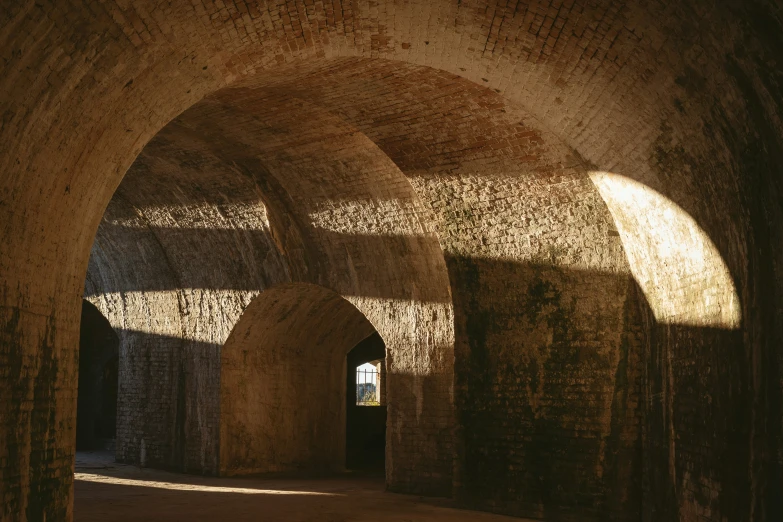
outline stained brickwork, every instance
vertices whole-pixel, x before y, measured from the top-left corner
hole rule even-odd
[[[536,303],[467,292],[474,271],[480,288],[499,267],[471,268],[479,262],[465,252],[479,251],[496,266],[496,255],[536,262],[507,269],[531,296],[541,280],[548,309],[568,311],[583,336],[553,335],[552,342],[574,347],[598,330],[618,349],[597,366],[601,383],[621,367],[625,344],[616,339],[638,337],[631,305],[639,293],[619,270],[624,258],[607,209],[600,210],[594,237],[603,237],[596,249],[572,241],[575,235],[555,233],[543,243],[543,264],[521,234],[508,232],[495,244],[494,205],[488,204],[480,224],[470,222],[481,204],[498,199],[499,217],[525,215],[499,196],[519,182],[489,177],[502,152],[468,163],[437,139],[448,135],[449,124],[434,126],[396,154],[392,138],[407,132],[374,132],[372,112],[385,106],[376,96],[364,99],[353,89],[357,107],[331,100],[324,58],[388,59],[445,71],[498,94],[499,103],[523,108],[546,143],[563,143],[551,159],[573,169],[578,187],[590,169],[624,175],[653,189],[686,212],[713,242],[737,293],[741,322],[731,328],[667,322],[643,309],[643,516],[650,520],[780,520],[783,516],[780,494],[783,340],[781,230],[782,75],[778,62],[783,51],[781,6],[764,0],[718,5],[713,2],[450,1],[374,2],[123,2],[92,3],[73,1],[3,2],[0,6],[0,224],[0,369],[0,500],[4,520],[70,519],[72,507],[72,474],[79,305],[95,231],[119,181],[147,142],[167,123],[204,97],[256,73],[271,80],[247,84],[236,96],[252,99],[257,88],[294,89],[305,103],[332,112],[389,158],[409,180],[424,209],[422,219],[408,221],[437,236],[446,262],[453,306],[458,407],[470,407],[472,390],[519,371],[526,359],[507,358],[512,368],[460,374],[461,355],[482,353],[483,342],[466,327],[506,307]],[[515,492],[516,506],[493,497],[488,508],[515,511],[529,504],[550,518],[597,506],[602,483],[588,478],[586,491],[572,498],[540,496],[554,484],[545,476],[516,479],[504,481],[539,488]],[[587,315],[567,300],[585,280],[573,272],[597,263],[616,276],[611,283],[597,276],[584,303],[608,299],[615,306],[595,309],[629,328],[583,328]],[[428,306],[380,307],[373,324],[418,324],[432,313]],[[580,207],[602,199],[587,184],[584,197],[530,207],[580,223]],[[360,204],[311,209],[313,220],[326,226],[364,212]],[[449,173],[449,161],[459,165],[438,199],[422,159],[433,155],[435,170]],[[277,237],[297,255],[320,243],[283,226]],[[349,299],[370,311],[381,286],[369,283]],[[324,88],[301,89],[294,81],[314,70],[327,77]],[[394,334],[416,348],[431,342],[402,327]],[[582,442],[590,455],[592,434],[556,440],[550,448]],[[427,349],[399,362],[410,370],[439,350]],[[625,399],[604,389],[603,412],[614,411]],[[422,441],[399,440],[400,454],[418,456]],[[347,255],[317,274],[322,278],[349,268]],[[149,317],[159,316],[178,300],[151,302]],[[412,371],[411,388],[429,393],[425,377]],[[702,299],[684,303],[691,310],[679,317],[698,317]],[[549,407],[556,413],[563,391],[551,388]],[[468,460],[455,465],[458,486],[464,484]],[[430,77],[448,100],[449,92],[439,72]],[[406,99],[384,117],[399,113],[404,126]],[[432,430],[426,454],[436,448],[439,434]],[[572,150],[587,161],[562,162]],[[410,299],[415,292],[403,286],[396,294]],[[715,286],[709,278],[696,279],[694,286]],[[425,109],[438,109],[437,98],[427,98]],[[408,485],[419,470],[403,470]],[[489,417],[501,410],[488,404]],[[476,192],[456,191],[467,184]],[[292,218],[274,217],[284,225]]]

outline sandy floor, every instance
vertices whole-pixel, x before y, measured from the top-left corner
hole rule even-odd
[[[382,478],[342,476],[324,479],[207,478],[139,468],[115,463],[108,453],[78,453],[76,461],[76,476],[74,517],[77,522],[100,521],[222,521],[235,522],[250,521],[323,522],[360,521],[440,521],[463,522],[522,521],[520,519],[448,508],[448,501],[385,493]]]

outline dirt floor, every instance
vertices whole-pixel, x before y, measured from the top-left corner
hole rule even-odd
[[[110,453],[77,453],[74,518],[76,522],[109,521],[165,521],[169,522],[224,521],[232,522],[253,521],[319,522],[366,521],[426,521],[477,522],[522,521],[522,519],[448,508],[449,501],[386,493],[382,477],[359,477],[349,475],[319,479],[215,478],[177,474],[114,463]]]

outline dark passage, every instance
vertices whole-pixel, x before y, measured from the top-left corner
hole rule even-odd
[[[374,333],[351,350],[347,357],[347,388],[346,465],[347,469],[371,471],[383,471],[385,466],[386,406],[384,389],[385,385],[385,344],[378,333]],[[372,378],[371,373],[361,369],[357,376],[357,368],[366,363],[374,363],[380,361],[378,367],[381,371]]]
[[[107,320],[94,305],[85,300],[82,307],[80,338],[78,395],[77,406],[77,450],[107,449],[111,447],[116,436],[119,339]]]

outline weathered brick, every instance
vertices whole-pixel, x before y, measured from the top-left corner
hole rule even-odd
[[[0,289],[1,300],[0,499],[3,520],[70,519],[79,305],[94,233],[122,177],[148,142],[173,119],[202,100],[207,114],[245,121],[238,104],[285,123],[289,135],[317,130],[330,112],[335,127],[356,135],[341,145],[366,155],[342,168],[328,168],[352,156],[335,150],[339,135],[327,144],[268,141],[282,148],[255,152],[278,157],[269,178],[284,179],[289,172],[335,175],[333,188],[360,194],[351,177],[417,202],[414,206],[340,204],[309,209],[320,221],[344,231],[298,238],[283,213],[264,201],[277,224],[247,242],[235,237],[214,242],[232,253],[270,251],[270,280],[250,285],[258,293],[287,268],[293,281],[315,280],[362,305],[361,299],[388,297],[448,304],[453,312],[453,345],[431,353],[454,357],[454,417],[435,407],[429,417],[454,428],[454,448],[436,449],[438,434],[421,424],[420,437],[398,444],[402,458],[457,456],[453,464],[455,492],[483,508],[553,517],[645,517],[650,520],[781,520],[781,309],[781,186],[781,7],[765,0],[732,5],[709,2],[501,2],[469,1],[353,2],[86,2],[82,1],[1,2],[0,9]],[[222,301],[208,288],[176,286],[179,270],[196,278],[210,275],[177,259],[158,268],[172,295],[113,300],[128,318],[175,334],[165,353],[189,355],[143,363],[159,376],[161,422],[170,423],[172,408],[163,404],[190,387],[214,398],[216,368],[204,369],[252,296],[237,288],[226,315],[208,311]],[[690,217],[711,242],[723,268],[703,271],[684,254],[658,266],[660,243],[628,241],[643,220],[629,212],[621,219],[590,182],[588,171],[616,173],[646,185]],[[380,313],[373,326],[415,347],[427,342],[424,308],[413,305]],[[356,218],[368,230],[404,230],[371,250],[372,241],[336,240]],[[712,290],[734,287],[740,322],[721,325]],[[691,238],[651,220],[652,237],[680,245]],[[220,128],[237,148],[214,157],[221,166],[246,142],[225,120]],[[413,488],[428,471],[414,466],[396,470],[404,487]],[[641,503],[611,481],[641,476]],[[150,458],[169,459],[175,445],[165,436],[150,447]],[[209,436],[191,437],[182,456],[215,447]],[[194,210],[147,214],[193,226]],[[288,210],[300,208],[321,186],[302,184]],[[132,252],[161,255],[147,231]],[[469,481],[492,475],[501,487],[491,494]],[[328,261],[311,270],[303,244]],[[151,346],[135,338],[128,353],[151,354]],[[668,294],[681,296],[670,315],[660,315]],[[206,334],[206,346],[182,342],[193,331]],[[642,472],[626,465],[639,443]],[[439,381],[431,395],[440,406],[447,387]],[[531,136],[515,136],[511,129],[521,120]],[[205,142],[217,150],[224,144],[215,131]],[[275,254],[268,240],[296,248]],[[215,430],[214,417],[189,427]],[[191,323],[178,310],[202,310]],[[136,277],[110,261],[126,282]],[[215,264],[216,273],[244,267]],[[171,232],[171,246],[189,243]],[[151,388],[132,401],[149,401]],[[394,178],[411,184],[391,189]],[[362,276],[350,287],[351,269]],[[655,274],[669,274],[651,286]]]

